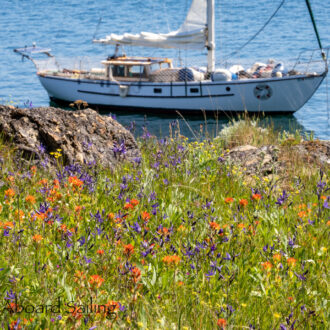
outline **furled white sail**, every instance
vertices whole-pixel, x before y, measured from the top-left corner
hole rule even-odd
[[[95,40],[93,42],[105,44],[141,46],[147,47],[166,48],[193,49],[200,49],[204,47],[207,39],[205,31],[207,22],[207,0],[193,0],[185,21],[178,30],[170,32],[166,34],[160,34],[148,32],[142,32],[138,34],[134,34],[126,33],[122,35],[112,34],[103,39]]]

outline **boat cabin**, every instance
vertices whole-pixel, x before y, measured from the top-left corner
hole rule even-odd
[[[106,78],[110,80],[127,81],[142,81],[149,81],[152,74],[153,73],[163,69],[170,69],[173,67],[171,59],[165,58],[138,57],[132,57],[120,56],[122,57],[110,58],[101,62],[105,67]]]

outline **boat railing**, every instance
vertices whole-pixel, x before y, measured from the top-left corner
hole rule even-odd
[[[71,58],[63,57],[55,57],[43,59],[34,60],[38,71],[61,71],[67,69],[78,71],[89,71],[95,67],[102,67],[101,62],[100,64],[101,59],[96,59],[85,56],[83,57],[69,57]]]
[[[292,69],[293,70],[300,72],[304,74],[314,73],[321,74],[328,71],[328,58],[330,46],[322,49],[322,51],[319,49],[309,49],[301,51],[294,63]]]

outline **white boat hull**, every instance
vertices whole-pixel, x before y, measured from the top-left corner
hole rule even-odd
[[[211,81],[161,83],[149,82],[119,83],[113,81],[58,77],[42,73],[38,75],[41,83],[48,93],[50,98],[67,102],[73,102],[77,100],[84,100],[90,105],[112,108],[156,109],[168,111],[178,110],[183,111],[202,111],[244,112],[288,113],[297,111],[310,99],[325,77],[325,73],[320,75],[301,76],[293,76],[278,78],[239,80],[215,82]]]

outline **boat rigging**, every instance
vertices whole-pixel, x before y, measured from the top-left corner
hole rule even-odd
[[[149,111],[153,110],[171,112],[178,110],[184,112],[212,111],[239,112],[292,113],[301,108],[312,96],[327,75],[328,69],[326,57],[329,48],[322,48],[309,0],[305,0],[320,47],[323,67],[318,70],[311,70],[311,65],[320,62],[316,57],[320,54],[313,49],[307,62],[301,53],[294,67],[286,69],[282,63],[271,60],[266,63],[257,62],[247,69],[237,64],[229,68],[216,67],[215,52],[215,0],[193,0],[184,22],[178,30],[167,33],[141,32],[137,34],[126,33],[119,35],[111,33],[104,38],[92,40],[96,43],[115,46],[116,50],[114,55],[100,62],[101,66],[82,69],[62,67],[57,61],[53,68],[41,68],[36,60],[32,59],[32,54],[43,53],[55,60],[48,50],[43,50],[37,47],[15,49],[16,52],[32,60],[37,68],[37,75],[52,100],[69,103],[79,99],[86,101],[90,106],[141,111]],[[142,57],[119,55],[119,47],[124,45],[183,50],[207,49],[207,66],[175,66],[170,58]],[[283,0],[275,12],[266,23],[266,26],[284,4]],[[262,28],[252,38],[261,32]]]

